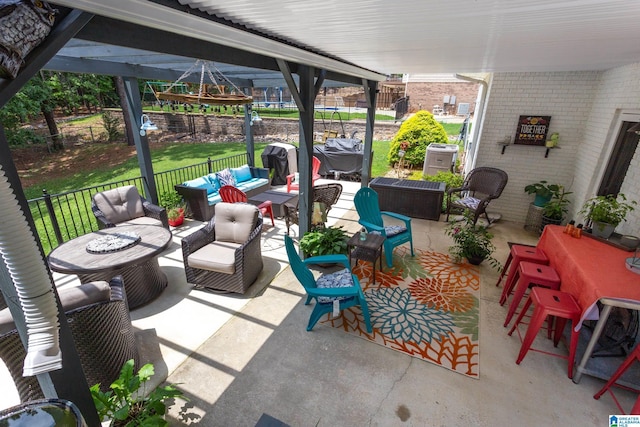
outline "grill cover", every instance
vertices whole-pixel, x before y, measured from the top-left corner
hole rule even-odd
[[[271,185],[282,185],[286,184],[286,178],[289,173],[288,158],[288,153],[286,148],[279,146],[271,145],[267,145],[261,155],[263,167],[274,171],[271,182]]]
[[[327,138],[325,145],[315,145],[313,148],[314,154],[321,162],[319,174],[324,176],[338,172],[346,174],[352,174],[356,173],[361,174],[362,170],[363,156],[363,145],[361,139],[343,138]]]

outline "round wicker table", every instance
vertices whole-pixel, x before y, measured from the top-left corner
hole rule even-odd
[[[75,238],[59,246],[48,255],[48,262],[51,270],[56,272],[77,275],[82,283],[99,280],[109,281],[113,276],[122,275],[129,309],[135,308],[149,302],[158,296],[167,285],[168,281],[165,273],[160,270],[157,257],[171,242],[171,232],[163,227],[152,225],[125,225],[101,230]],[[113,250],[107,249],[101,252],[95,251],[96,242],[111,242],[118,234],[130,239],[133,234],[140,237],[139,241],[132,244],[124,244],[118,249]]]

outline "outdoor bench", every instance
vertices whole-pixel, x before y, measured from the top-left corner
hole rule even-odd
[[[193,218],[200,221],[208,221],[214,216],[214,205],[222,201],[218,190],[224,185],[232,185],[247,194],[248,198],[270,189],[269,172],[268,168],[260,168],[244,165],[237,168],[230,168],[175,185],[175,190],[181,195],[188,206],[188,210]]]

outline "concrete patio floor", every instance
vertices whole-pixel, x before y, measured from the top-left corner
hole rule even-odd
[[[609,394],[596,401],[592,395],[605,383],[585,375],[578,385],[566,377],[566,360],[530,351],[520,366],[514,363],[521,344],[517,334],[510,337],[502,325],[507,308],[498,305],[501,289],[494,285],[499,274],[486,263],[480,267],[481,286],[480,317],[480,377],[473,379],[320,324],[311,332],[305,332],[311,308],[303,305],[305,293],[288,267],[282,236],[286,228],[283,220],[276,220],[276,227],[265,226],[262,242],[264,270],[246,295],[220,294],[195,289],[186,283],[179,240],[204,224],[192,220],[173,230],[173,242],[158,261],[169,279],[169,285],[159,298],[131,313],[143,362],[154,362],[156,373],[152,385],[165,381],[178,384],[190,401],[180,410],[184,402],[172,406],[169,415],[171,425],[228,426],[254,426],[265,413],[291,426],[392,426],[505,425],[536,426],[549,425],[608,426],[608,415],[619,412]],[[413,219],[413,239],[417,247],[446,253],[451,240],[443,232],[445,223],[443,217],[440,222]],[[525,231],[520,224],[500,222],[492,226],[497,259],[504,261],[508,253],[508,241],[535,244],[538,237]],[[352,199],[360,183],[341,182],[344,188],[340,201],[330,212],[329,224],[339,223],[352,233],[359,229]],[[1,365],[0,378],[3,386],[0,408],[19,403],[11,379]],[[625,408],[630,408],[637,397],[634,393],[616,389],[616,394]],[[74,286],[78,280],[71,276],[55,275],[56,286]],[[554,351],[551,343],[541,333],[533,347]],[[562,344],[555,351],[566,355],[566,348]],[[294,225],[292,235],[297,238],[297,229]]]

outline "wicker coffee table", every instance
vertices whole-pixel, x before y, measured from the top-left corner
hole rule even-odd
[[[380,235],[372,233],[366,233],[366,240],[360,240],[360,231],[351,237],[347,243],[349,255],[349,264],[354,258],[356,261],[361,260],[372,262],[373,266],[373,284],[375,284],[375,263],[379,260],[380,269],[382,272],[382,246],[385,240],[385,238]]]
[[[77,275],[82,283],[99,280],[109,281],[115,275],[122,275],[129,308],[132,309],[147,303],[157,297],[168,284],[167,276],[160,270],[157,257],[171,242],[171,232],[163,227],[152,225],[125,225],[101,230],[75,238],[59,246],[48,255],[48,262],[51,270],[56,272]],[[131,236],[139,235],[139,240],[135,243],[123,241],[121,245],[113,245],[113,240],[119,234],[131,240]],[[114,246],[113,250],[107,246]],[[99,243],[105,243],[102,247]]]

